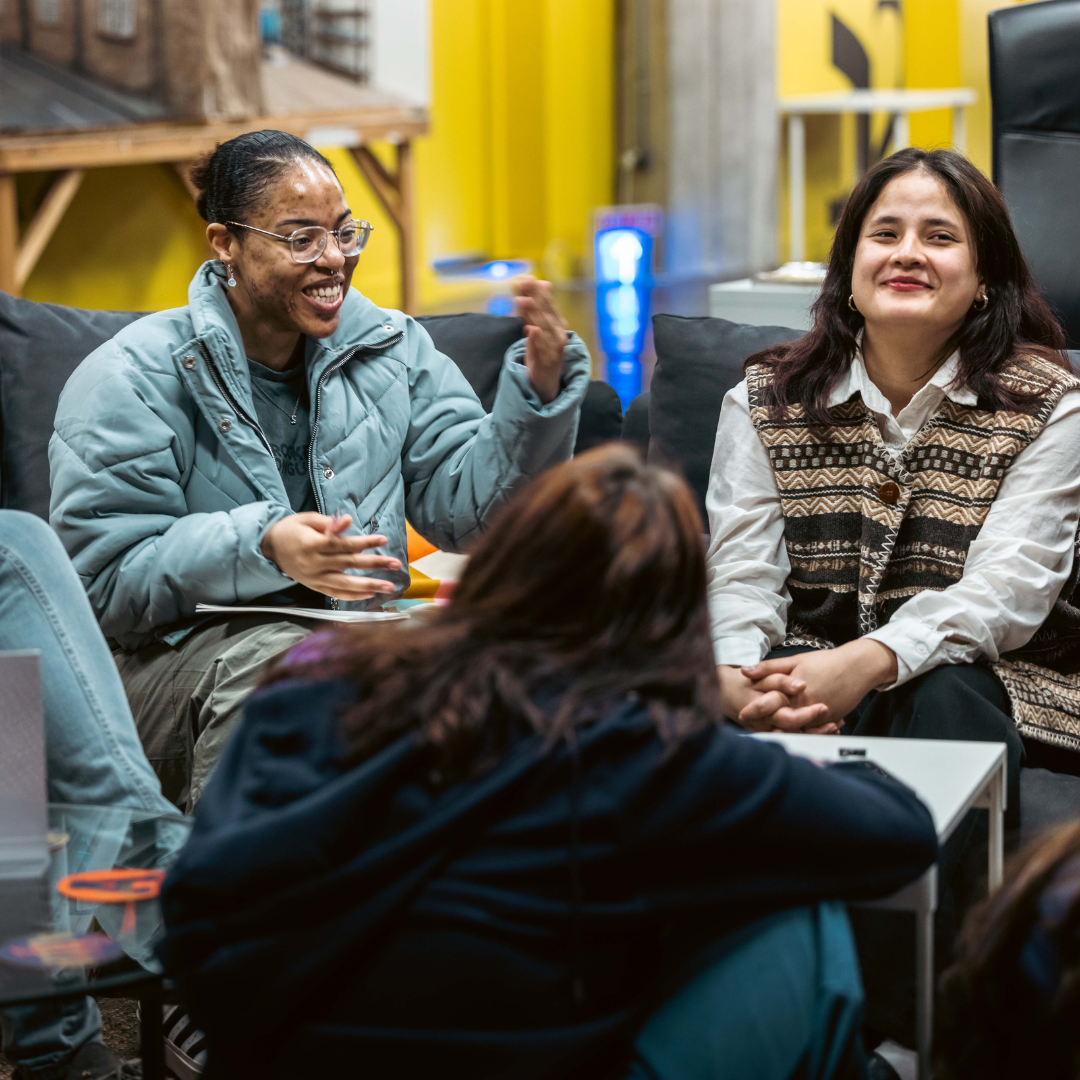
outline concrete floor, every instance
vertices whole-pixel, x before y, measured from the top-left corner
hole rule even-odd
[[[119,999],[104,999],[99,1002],[103,1020],[104,1042],[124,1061],[140,1056],[138,1023],[136,1017],[136,1004],[135,1000]],[[0,1080],[11,1080],[13,1072],[5,1057],[0,1053]]]

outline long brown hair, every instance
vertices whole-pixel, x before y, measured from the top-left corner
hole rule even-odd
[[[989,179],[963,156],[953,151],[906,148],[883,160],[863,176],[849,196],[837,226],[821,294],[813,306],[814,327],[802,338],[752,355],[745,364],[768,363],[774,370],[771,392],[773,417],[779,419],[789,404],[800,402],[814,425],[828,426],[827,404],[832,389],[845,374],[855,355],[858,333],[865,323],[862,315],[849,307],[855,254],[866,215],[890,181],[912,171],[923,171],[940,180],[967,221],[974,246],[977,270],[985,285],[988,302],[983,310],[972,308],[940,359],[959,349],[957,381],[995,409],[1023,406],[1027,401],[1004,385],[999,374],[1018,352],[1041,355],[1069,371],[1063,330],[1033,282],[1015,234],[1004,199]]]
[[[1079,820],[1055,829],[1023,850],[1010,868],[1002,887],[970,913],[963,926],[957,962],[942,976],[941,1005],[935,1049],[935,1074],[943,1080],[1010,1080],[1021,1075],[1043,1080],[1073,1080],[1080,1075],[1080,824]]]
[[[624,444],[608,444],[547,471],[509,503],[477,544],[449,605],[418,625],[348,628],[323,641],[314,659],[303,648],[273,669],[267,678],[350,676],[360,688],[359,702],[342,718],[354,761],[365,759],[407,732],[414,732],[435,750],[434,774],[450,782],[493,764],[521,722],[556,741],[633,691],[647,700],[664,737],[678,736],[721,716],[706,604],[702,524],[687,484],[670,472],[645,465],[637,451]]]

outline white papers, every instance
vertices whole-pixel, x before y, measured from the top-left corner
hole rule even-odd
[[[468,555],[445,552],[438,550],[412,562],[411,566],[428,577],[439,580],[455,582],[459,580],[464,568],[468,561]]]
[[[393,621],[408,618],[408,614],[400,612],[335,610],[288,606],[226,606],[203,604],[196,605],[196,614],[210,614],[225,613],[236,614],[259,613],[278,614],[331,622],[352,624]]]

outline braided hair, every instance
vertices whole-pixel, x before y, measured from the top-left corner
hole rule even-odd
[[[243,134],[220,144],[192,168],[191,180],[199,192],[196,206],[200,215],[207,222],[243,221],[260,203],[269,189],[291,166],[304,159],[315,161],[334,171],[331,163],[312,146],[292,134],[275,130],[262,130]],[[239,233],[232,226],[230,232]]]

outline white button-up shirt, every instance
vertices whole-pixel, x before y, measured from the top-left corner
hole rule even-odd
[[[991,660],[1026,643],[1046,619],[1072,569],[1080,505],[1080,391],[1068,391],[1058,403],[1040,434],[1016,456],[975,540],[970,545],[961,580],[941,591],[925,591],[904,602],[887,624],[867,635],[891,648],[898,660],[898,684],[944,663],[969,663],[981,656]],[[716,663],[730,665],[754,664],[784,640],[790,596],[786,583],[791,569],[786,549],[780,496],[768,455],[752,424],[745,380],[726,394],[719,421],[706,502],[712,536],[708,553],[708,594]],[[886,398],[869,377],[859,353],[830,396],[829,407],[845,402],[857,391],[876,420],[887,450],[897,457],[932,416],[943,398],[974,407],[977,397],[967,388],[949,386],[957,371],[958,355],[951,356],[895,417]]]

